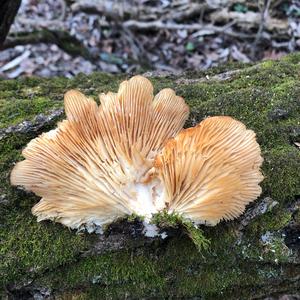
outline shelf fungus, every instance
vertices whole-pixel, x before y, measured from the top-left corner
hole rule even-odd
[[[253,131],[247,129],[241,122],[226,116],[209,117],[193,128],[182,129],[190,111],[186,103],[170,89],[163,89],[154,98],[152,85],[149,80],[141,76],[136,76],[127,81],[122,82],[117,93],[100,94],[100,106],[93,100],[88,98],[78,91],[72,90],[65,94],[64,100],[67,119],[58,124],[57,128],[32,140],[23,151],[24,160],[16,164],[11,174],[11,184],[21,185],[43,198],[33,207],[32,212],[39,220],[52,219],[71,228],[81,228],[81,226],[101,226],[112,222],[118,218],[133,214],[143,216],[149,222],[153,214],[160,212],[176,213],[191,220],[196,224],[215,225],[222,220],[231,220],[242,214],[247,204],[257,198],[261,192],[259,184],[263,178],[260,169],[262,162],[260,150]]]

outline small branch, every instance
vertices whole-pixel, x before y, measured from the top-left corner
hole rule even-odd
[[[161,29],[174,30],[180,30],[184,29],[189,30],[201,30],[209,32],[219,32],[223,29],[212,25],[190,24],[181,24],[166,22],[166,23],[159,20],[157,21],[146,22],[133,20],[124,21],[123,26],[130,29],[148,29],[157,30]]]
[[[58,16],[58,20],[62,21],[64,20],[66,16],[67,6],[65,0],[60,0],[61,6],[61,13],[59,17]]]
[[[289,26],[288,21],[270,17],[270,16],[266,17],[266,13],[267,15],[270,4],[266,4],[262,13],[257,12],[249,11],[245,13],[236,12],[234,11],[230,11],[226,8],[219,11],[214,12],[209,15],[209,19],[213,22],[222,22],[226,23],[231,20],[235,20],[238,26],[246,29],[253,28],[258,28],[261,26],[262,16],[264,19],[264,27],[271,32],[276,32],[276,31],[288,34]]]
[[[59,18],[63,17],[64,16],[62,14],[58,19],[50,20],[46,20],[42,18],[38,17],[34,18],[35,19],[30,19],[22,17],[18,17],[17,21],[18,21],[19,24],[26,26],[31,26],[33,29],[46,28],[44,29],[51,28],[51,30],[58,28],[56,29],[58,30],[62,30],[67,29],[67,28],[63,21]]]
[[[265,4],[261,14],[261,19],[258,31],[257,32],[256,36],[252,49],[251,57],[254,58],[255,58],[258,44],[261,39],[263,31],[265,27],[266,22],[269,16],[269,13],[268,13],[271,1],[269,0],[265,0]]]
[[[185,30],[198,31],[193,35],[198,36],[212,35],[218,33],[223,33],[230,36],[244,38],[252,38],[256,36],[252,34],[243,34],[234,32],[230,27],[235,24],[235,20],[224,26],[220,27],[212,25],[192,24],[186,24],[168,23],[170,22],[165,23],[159,20],[150,22],[145,22],[133,20],[123,22],[123,26],[129,29],[136,30],[160,30],[164,29],[169,30]]]

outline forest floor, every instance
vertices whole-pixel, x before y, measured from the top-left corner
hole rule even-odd
[[[300,49],[300,1],[268,0],[249,1],[245,0],[209,0],[203,1],[181,0],[126,0],[120,1],[106,0],[102,1],[92,0],[24,0],[12,27],[4,49],[0,54],[0,77],[9,78],[34,75],[49,77],[58,75],[72,77],[81,72],[88,73],[95,71],[102,71],[112,73],[134,73],[154,70],[176,72],[184,70],[202,70],[230,61],[252,62],[265,59],[277,59],[286,54]]]

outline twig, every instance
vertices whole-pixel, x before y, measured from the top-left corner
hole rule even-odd
[[[221,27],[216,26],[212,25],[192,24],[181,24],[166,22],[162,22],[161,20],[149,22],[143,22],[134,20],[130,20],[123,23],[123,26],[126,28],[138,30],[159,30],[163,29],[170,30],[186,30],[197,31],[197,36],[212,35],[218,33],[223,33],[232,36],[236,37],[249,38],[253,38],[254,35],[249,34],[245,34],[241,35],[242,34],[233,32],[229,27],[236,23],[234,21],[231,23]]]
[[[64,20],[66,16],[66,12],[67,6],[65,0],[60,0],[61,6],[61,13],[59,17],[57,19],[61,21],[65,21]]]
[[[275,48],[281,48],[285,49],[289,47],[289,43],[290,43],[289,41],[285,42],[282,42],[272,41],[272,47]]]
[[[189,20],[196,16],[201,16],[202,13],[207,6],[206,4],[198,3],[188,3],[179,9],[173,10],[174,9],[169,9],[169,13],[167,14],[162,14],[161,18],[159,19],[164,20],[172,19],[176,22],[181,22],[187,20]]]
[[[54,29],[54,28],[62,30],[65,29],[67,29],[66,26],[63,21],[59,19],[51,20],[46,20],[42,18],[37,17],[33,19],[30,19],[22,17],[18,17],[18,23],[21,23],[19,24],[27,26],[31,26],[34,28],[49,28]]]
[[[180,24],[167,22],[163,22],[160,20],[147,22],[132,20],[128,20],[123,23],[123,26],[128,28],[131,29],[147,29],[158,30],[162,29],[173,30],[183,30],[181,29],[190,30],[201,30],[209,32],[213,31],[214,32],[220,32],[221,29],[217,27],[212,25],[190,24]]]
[[[6,64],[0,68],[0,72],[4,72],[13,68],[17,66],[23,61],[30,56],[30,52],[31,51],[27,50],[19,56],[15,58],[11,61]]]
[[[252,59],[254,59],[256,55],[257,49],[258,44],[261,39],[265,24],[266,21],[269,16],[269,9],[271,1],[272,0],[265,0],[264,8],[263,9],[261,15],[261,20],[258,31],[257,32],[256,37],[254,42],[253,47],[251,51],[251,55]]]
[[[143,43],[136,42],[136,40],[134,36],[131,31],[127,28],[125,28],[123,29],[124,33],[123,37],[124,35],[125,40],[127,40],[131,47],[132,52],[133,54],[133,58],[136,60],[141,59],[141,53],[146,53],[146,52],[142,44]]]
[[[264,17],[264,27],[270,31],[279,31],[288,34],[289,26],[287,19],[280,19],[268,16],[266,17],[262,14],[265,12],[265,8],[259,12],[247,11],[249,12],[243,13],[234,11],[230,11],[225,8],[224,9],[210,13],[207,17],[213,22],[211,23],[218,22],[228,23],[231,20],[235,20],[238,25],[246,29],[253,28],[257,28],[261,25],[262,17]],[[263,7],[266,8],[266,6]]]

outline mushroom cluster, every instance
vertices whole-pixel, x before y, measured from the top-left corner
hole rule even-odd
[[[247,129],[241,122],[226,116],[209,117],[193,128],[182,129],[190,111],[183,99],[170,89],[163,89],[154,98],[152,85],[149,80],[141,76],[135,76],[129,80],[122,82],[117,93],[100,94],[100,106],[92,99],[88,98],[78,91],[72,90],[65,94],[64,100],[67,119],[58,124],[57,128],[32,140],[23,151],[24,160],[16,164],[11,174],[11,184],[21,185],[43,198],[32,209],[32,213],[37,216],[38,221],[49,219],[59,222],[71,228],[79,228],[83,225],[102,225],[110,223],[120,217],[133,214],[139,215],[150,221],[153,214],[164,211],[181,215],[197,224],[215,225],[223,219],[228,220],[235,218],[242,214],[247,204],[257,198],[261,192],[259,184],[263,178],[260,169],[262,162],[260,150],[253,131]]]

